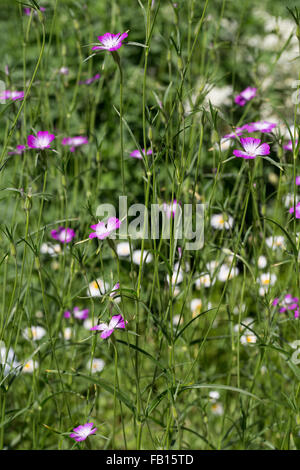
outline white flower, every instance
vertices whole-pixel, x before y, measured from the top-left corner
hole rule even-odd
[[[210,391],[209,394],[210,401],[214,402],[213,403],[217,401],[220,397],[220,393],[217,391]]]
[[[217,87],[215,86],[209,90],[207,94],[206,93],[205,102],[207,103],[210,101],[213,106],[218,107],[222,105],[230,105],[232,99],[233,89],[231,85],[227,85],[229,86]]]
[[[222,282],[226,282],[227,279],[231,279],[239,274],[239,269],[236,267],[232,267],[230,271],[230,266],[226,265],[228,264],[223,264],[220,269],[218,273],[218,280]]]
[[[285,240],[283,236],[271,236],[267,238],[266,239],[266,243],[268,247],[273,249],[274,250],[278,248],[280,248],[284,249],[285,247]]]
[[[283,201],[286,208],[289,208],[293,206],[294,204],[294,195],[295,194],[289,193],[283,197]],[[296,194],[296,199],[295,197],[296,205],[300,200],[300,196]]]
[[[16,373],[16,369],[20,366],[19,362],[15,359],[15,354],[12,348],[7,349],[5,346],[4,342],[0,341],[0,363],[4,368],[4,378],[11,373]]]
[[[215,283],[215,279],[212,280],[209,274],[201,274],[199,278],[195,281],[196,288],[199,289],[203,286],[207,288],[211,286]]]
[[[23,336],[28,340],[38,341],[44,337],[46,333],[46,331],[43,327],[37,326],[33,326],[29,328],[28,328],[23,332]]]
[[[277,278],[276,274],[272,273],[273,274],[267,273],[262,273],[257,280],[257,282],[260,284],[259,293],[262,297],[263,296],[268,292],[270,286],[273,286],[276,282]]]
[[[230,216],[225,216],[222,214],[215,214],[211,216],[211,226],[216,229],[219,230],[221,230],[225,228],[227,230],[233,227],[234,221],[232,217]]]
[[[252,334],[245,334],[247,335],[242,335],[240,339],[241,344],[246,345],[251,344],[255,344],[257,340],[256,336]]]
[[[174,327],[178,326],[178,325],[183,323],[183,318],[181,317],[180,319],[180,315],[174,315],[173,318],[173,326],[176,326]]]
[[[267,265],[267,258],[265,256],[261,255],[262,256],[259,256],[257,263],[259,269],[264,269]]]
[[[118,256],[122,257],[126,257],[130,255],[130,246],[129,242],[123,241],[125,242],[122,242],[118,243],[116,248]]]
[[[93,321],[91,318],[87,318],[89,319],[86,319],[83,323],[84,328],[88,330],[89,330],[94,326]]]
[[[100,372],[104,369],[105,365],[105,363],[102,359],[96,358],[94,358],[91,362],[91,360],[87,363],[87,367],[89,371],[90,369],[92,373]]]
[[[237,315],[241,312],[245,312],[246,308],[246,306],[247,305],[243,304],[239,306],[235,306],[233,310],[233,312],[236,316]]]
[[[67,341],[71,339],[72,333],[72,328],[70,327],[66,327],[63,332],[64,335],[64,339]]]
[[[176,285],[180,284],[183,280],[183,272],[180,268],[179,272],[178,270],[176,271],[174,270],[172,274],[172,278],[171,281],[173,286]],[[170,277],[168,273],[166,277],[168,284],[170,284]]]
[[[207,271],[212,275],[214,274],[217,269],[219,265],[219,262],[215,260],[213,260],[209,262],[206,265]]]
[[[61,247],[59,244],[43,243],[41,246],[40,252],[43,254],[47,254],[53,257],[59,255],[61,252]]]
[[[35,369],[37,369],[39,365],[38,362],[31,359],[28,362],[23,365],[22,373],[33,373]]]
[[[87,291],[87,295],[91,297],[100,297],[106,293],[109,289],[109,284],[101,279],[97,279],[97,280],[90,283],[88,288]]]
[[[214,403],[213,405],[212,403],[211,409],[212,413],[217,416],[219,416],[223,415],[224,412],[222,404],[218,403]]]
[[[202,302],[200,298],[195,298],[191,300],[190,306],[193,316],[195,316],[199,314],[201,310],[202,306]]]
[[[141,257],[141,250],[135,250],[132,255],[132,260],[134,264],[140,265]],[[153,258],[151,253],[146,250],[144,250],[143,255],[143,262],[148,263],[150,263],[151,262]]]

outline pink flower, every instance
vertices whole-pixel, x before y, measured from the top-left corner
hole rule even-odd
[[[145,149],[142,149],[142,153],[137,149],[135,150],[134,151],[130,153],[130,156],[134,158],[141,159],[143,158],[143,153],[145,156]],[[151,155],[152,154],[152,150],[150,149],[146,151],[147,155]]]
[[[239,105],[240,106],[244,106],[246,103],[247,102],[251,100],[256,96],[257,88],[252,87],[248,87],[240,93],[235,99],[235,103]]]
[[[39,131],[36,138],[34,135],[29,135],[27,139],[27,143],[30,148],[37,149],[41,149],[50,148],[50,144],[55,138],[55,136],[47,131]]]
[[[109,324],[105,323],[102,323],[98,325],[91,328],[90,330],[102,331],[101,335],[100,335],[102,339],[106,339],[107,338],[113,333],[115,329],[125,329],[125,322],[122,316],[121,315],[117,315],[112,317]],[[128,323],[126,320],[126,324]]]
[[[75,147],[76,147],[80,146],[84,144],[88,144],[88,138],[85,136],[76,136],[74,137],[69,137],[63,138],[62,143],[62,145],[66,146],[64,145],[70,146],[70,151],[73,152],[75,151]]]
[[[242,127],[247,130],[249,133],[254,132],[270,133],[277,125],[277,124],[266,121],[257,121],[259,122],[254,122],[247,124],[246,124]]]
[[[0,96],[0,100],[5,100],[10,99],[14,101],[18,100],[22,100],[24,97],[24,91],[13,91],[7,90],[3,92],[4,93]]]
[[[89,85],[100,78],[100,74],[99,73],[94,76],[85,80],[79,82],[80,85],[84,84]]]
[[[64,67],[62,67],[57,71],[62,75],[67,75],[69,74],[69,70],[68,68],[63,66]]]
[[[243,127],[238,127],[234,130],[236,131],[229,134],[224,135],[223,139],[234,139],[238,137],[243,134],[244,129],[244,125]]]
[[[293,144],[291,140],[288,142],[289,143],[283,146],[284,149],[289,151],[293,151]],[[298,140],[295,140],[295,148],[296,148],[298,144]]]
[[[70,434],[70,437],[74,439],[75,441],[80,442],[86,440],[86,438],[90,435],[94,434],[97,430],[97,428],[93,428],[94,424],[95,423],[85,423],[84,425],[80,425],[77,427],[73,429],[73,433]]]
[[[256,156],[268,155],[270,153],[270,149],[269,145],[265,143],[261,145],[260,146],[261,141],[260,139],[256,139],[251,137],[246,137],[248,138],[241,138],[240,140],[242,145],[244,149],[244,151],[236,150],[233,151],[233,154],[237,157],[241,157],[247,159],[252,159],[256,158]]]
[[[163,204],[163,208],[166,213],[166,214],[169,219],[172,217],[174,218],[176,213],[177,207],[178,206],[181,204],[176,202],[178,201],[175,199],[174,198],[173,203],[167,204],[165,201]]]
[[[32,10],[30,9],[32,8],[24,8],[24,14],[28,16],[30,16]],[[47,10],[43,7],[40,7],[40,11],[44,12],[45,11]],[[37,11],[35,9],[34,11],[34,15],[37,15]]]
[[[60,227],[56,230],[52,230],[51,233],[52,238],[61,242],[62,243],[70,243],[75,236],[75,234],[74,230],[70,228]]]
[[[8,152],[9,155],[20,155],[25,151],[26,147],[27,146],[22,145],[18,145],[15,150],[16,151]]]
[[[118,219],[114,217],[110,217],[107,222],[107,224],[103,223],[105,222],[100,222],[97,224],[89,226],[96,232],[90,234],[88,238],[93,238],[104,239],[110,236],[111,233],[120,227],[121,223],[122,222]]]
[[[101,45],[92,47],[92,50],[102,50],[115,51],[122,47],[122,42],[125,38],[129,37],[128,36],[127,32],[115,34],[109,32],[97,37]]]
[[[300,176],[296,176],[295,182],[297,186],[300,185]]]
[[[272,303],[273,307],[278,305],[279,309],[279,313],[284,313],[288,311],[293,311],[294,313],[294,317],[298,319],[299,313],[299,299],[298,297],[294,297],[290,294],[286,294],[281,302],[280,303],[279,298],[275,298]]]
[[[298,219],[300,219],[300,202],[298,202],[296,206],[296,208],[292,207],[289,209],[289,213],[292,214],[295,212],[295,217]]]

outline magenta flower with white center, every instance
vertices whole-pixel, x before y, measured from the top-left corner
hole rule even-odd
[[[76,235],[73,229],[69,228],[66,228],[61,226],[56,230],[52,230],[51,233],[52,238],[61,242],[62,243],[70,243],[75,236]]]
[[[101,239],[101,240],[106,238],[110,236],[112,232],[113,232],[121,226],[121,221],[118,219],[114,217],[110,217],[107,222],[108,223],[100,222],[97,224],[89,226],[96,232],[91,233],[89,236],[90,239],[95,238]]]
[[[6,100],[10,99],[14,101],[18,100],[22,100],[24,97],[24,91],[13,91],[7,90],[3,92],[0,97],[0,100]]]
[[[224,135],[223,139],[234,139],[242,135],[245,129],[244,130],[244,126],[242,127],[238,127],[234,130],[236,131],[229,134]]]
[[[24,14],[28,16],[30,16],[32,9],[30,8],[24,8]],[[46,10],[46,8],[42,7],[40,7],[40,11],[42,12],[45,12]],[[36,10],[33,11],[34,15],[37,15],[38,14]]]
[[[94,434],[97,430],[97,428],[93,428],[94,424],[95,423],[85,423],[84,425],[80,425],[77,427],[73,429],[73,433],[70,434],[70,437],[74,439],[75,441],[80,442],[86,440],[86,438],[90,435]]]
[[[165,212],[168,218],[170,219],[171,217],[174,218],[176,213],[177,207],[180,206],[180,202],[177,203],[177,201],[178,200],[174,199],[173,203],[167,204],[165,201],[163,204],[163,209]]]
[[[94,76],[85,80],[79,82],[80,85],[86,84],[84,85],[89,85],[95,81],[99,79],[100,79],[100,75],[99,73]]]
[[[29,135],[27,139],[27,143],[30,148],[44,150],[42,149],[50,148],[50,144],[55,138],[55,136],[47,131],[38,131],[37,136],[31,135]]]
[[[251,87],[247,87],[246,89],[242,91],[239,95],[235,97],[235,103],[239,105],[240,106],[245,106],[246,103],[251,100],[255,97],[257,92],[257,88]]]
[[[261,140],[250,137],[246,137],[248,138],[242,138],[240,139],[241,145],[242,145],[244,150],[243,151],[239,150],[234,150],[233,153],[236,157],[241,157],[245,159],[253,159],[257,157],[255,156],[269,155],[270,153],[270,149],[269,145],[265,143],[261,145]]]
[[[18,145],[14,151],[10,152],[7,153],[10,155],[20,155],[26,150],[26,146],[22,145]]]
[[[125,322],[122,316],[121,315],[117,315],[112,317],[109,323],[110,324],[104,323],[102,323],[91,328],[90,330],[92,331],[96,330],[97,331],[102,331],[101,335],[100,335],[102,339],[106,339],[107,338],[113,333],[115,329],[125,329]],[[126,324],[128,323],[126,320]]]
[[[297,318],[299,317],[299,299],[298,297],[294,297],[290,294],[286,294],[282,301],[279,300],[279,298],[275,298],[272,303],[273,306],[278,306],[279,308],[279,313],[284,313],[290,311],[294,312],[294,317]]]
[[[130,153],[130,156],[134,158],[141,159],[143,158],[143,155],[145,155],[145,149],[142,149],[142,153],[137,149],[135,150],[134,151]],[[151,155],[152,153],[152,149],[148,149],[146,153],[147,155]]]
[[[289,210],[289,213],[292,214],[295,212],[295,217],[298,219],[300,219],[300,202],[298,202],[295,208],[293,207],[292,206]]]
[[[283,146],[284,149],[289,151],[293,151],[293,143],[291,140],[288,142],[289,143]],[[296,148],[298,144],[298,140],[295,140],[295,148]]]
[[[103,51],[101,50],[115,51],[122,47],[122,42],[125,38],[129,37],[128,36],[127,32],[115,34],[109,32],[97,37],[101,45],[92,47],[92,50],[98,50]]]
[[[242,127],[245,128],[249,133],[254,132],[270,133],[277,125],[277,124],[266,121],[257,121],[259,122],[254,122],[247,124],[246,124]]]
[[[82,311],[79,307],[75,306],[73,310],[74,319],[75,318],[79,320],[84,320],[88,318],[89,313],[89,309],[82,309]]]
[[[75,147],[82,146],[80,145],[88,144],[88,137],[84,136],[75,136],[73,137],[69,137],[63,138],[62,143],[62,145],[71,147],[70,148],[70,151],[73,152],[75,151]]]

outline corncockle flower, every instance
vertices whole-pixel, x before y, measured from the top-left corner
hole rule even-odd
[[[288,208],[292,205],[294,204],[294,195],[295,194],[289,193],[283,197],[283,201],[286,208]],[[296,205],[300,200],[300,196],[298,195],[297,194],[295,199],[296,201]],[[297,182],[296,180],[296,184],[297,186]]]
[[[238,150],[234,150],[233,153],[236,157],[241,157],[247,159],[253,159],[257,157],[255,156],[269,155],[270,153],[270,147],[267,143],[261,144],[261,139],[256,139],[251,137],[247,137],[245,138],[241,138],[240,141],[244,149],[244,151]]]
[[[118,256],[122,257],[126,257],[130,255],[130,246],[129,242],[124,241],[126,242],[121,242],[117,244],[116,248]]]
[[[70,434],[70,438],[73,438],[75,441],[80,442],[86,440],[86,438],[90,435],[95,434],[97,430],[97,428],[93,428],[94,424],[95,423],[86,423],[83,425],[78,425],[80,426],[74,428],[72,433]]]
[[[98,358],[94,358],[94,359],[89,361],[87,364],[87,369],[91,371],[93,373],[100,372],[104,369],[105,365],[105,363],[102,359]]]
[[[113,333],[115,329],[125,329],[125,322],[122,316],[121,315],[117,315],[112,317],[109,323],[110,324],[104,323],[102,323],[91,328],[90,330],[93,331],[102,331],[101,335],[100,335],[102,339],[106,339],[107,338]]]
[[[103,281],[103,280],[99,278],[95,281],[92,281],[89,285],[87,291],[87,295],[91,297],[100,297],[106,294],[106,293],[109,289],[109,285],[108,283]]]
[[[300,219],[300,202],[298,202],[295,208],[293,207],[292,206],[289,210],[289,213],[292,214],[295,212],[295,217],[298,219]]]
[[[67,75],[69,74],[69,70],[68,68],[63,66],[63,67],[60,68],[58,72],[62,75]]]
[[[80,85],[86,84],[84,85],[89,85],[95,81],[99,79],[100,79],[101,75],[98,73],[92,77],[85,80],[79,82]]]
[[[233,132],[229,134],[224,135],[223,139],[234,139],[238,137],[243,134],[244,130],[245,130],[244,126],[240,127],[236,127],[234,132]]]
[[[31,359],[28,362],[23,365],[22,373],[33,373],[35,369],[37,369],[39,365],[39,363],[38,362]]]
[[[29,135],[27,139],[27,143],[30,148],[44,150],[42,149],[50,148],[50,144],[55,138],[55,136],[47,131],[38,131],[37,136],[31,135]]]
[[[61,254],[61,246],[58,244],[52,245],[54,244],[47,243],[43,243],[41,246],[40,252],[43,254],[47,254],[51,256],[52,257],[54,257],[60,254]]]
[[[84,136],[76,136],[74,137],[69,137],[63,138],[62,143],[62,145],[71,147],[70,148],[70,152],[74,152],[76,147],[86,144],[88,144],[88,137]]]
[[[92,47],[92,50],[98,50],[103,51],[101,50],[115,51],[122,47],[122,41],[129,36],[127,32],[115,34],[109,32],[97,37],[101,45]]]
[[[18,100],[22,100],[24,97],[24,92],[22,91],[13,91],[7,90],[3,92],[4,93],[0,96],[0,100],[6,100],[10,99],[14,101]]]
[[[32,9],[30,8],[24,8],[24,14],[28,16],[30,16]],[[43,12],[47,11],[46,10],[46,8],[42,7],[40,7],[40,11]],[[38,14],[36,10],[33,10],[33,14],[36,15]]]
[[[143,159],[143,155],[145,155],[145,149],[143,148],[141,154],[140,150],[137,149],[130,153],[130,156],[134,158],[141,159]],[[148,149],[146,153],[147,155],[151,155],[152,153],[152,149]]]
[[[134,264],[140,265],[141,258],[141,254],[142,254],[141,250],[135,250],[132,255],[132,260]],[[143,262],[148,263],[149,263],[152,261],[153,257],[151,253],[146,250],[144,250],[143,253]]]
[[[72,312],[68,311],[65,311],[64,314],[64,318],[69,318],[73,315],[75,319],[82,320],[84,320],[88,318],[89,313],[89,309],[81,309],[77,306],[75,306]]]
[[[295,183],[297,186],[300,185],[300,176],[296,176]]]
[[[296,319],[298,314],[299,308],[299,299],[298,297],[294,297],[290,294],[286,294],[282,301],[279,300],[279,298],[275,298],[272,303],[273,307],[278,305],[279,309],[279,313],[284,313],[288,311],[294,311],[294,312]]]
[[[219,230],[225,229],[228,230],[232,228],[234,223],[234,219],[230,216],[225,216],[222,214],[215,214],[211,216],[211,226],[216,229]]]
[[[266,243],[269,248],[276,249],[278,248],[285,249],[285,240],[284,236],[278,235],[280,236],[271,236],[266,238]]]
[[[41,339],[46,335],[46,331],[43,327],[37,326],[32,326],[24,331],[23,335],[26,339],[31,340],[37,341]]]
[[[110,294],[109,294],[112,299],[115,299],[113,300],[118,303],[122,300],[121,299],[119,292],[118,292],[120,288],[120,284],[118,281],[113,287]]]
[[[107,223],[102,222],[98,222],[98,224],[92,225],[89,227],[96,231],[88,235],[90,239],[94,238],[97,238],[102,240],[108,237],[117,229],[121,226],[121,221],[118,219],[114,217],[110,217],[107,222]]]
[[[26,150],[26,146],[24,145],[17,145],[16,149],[14,151],[10,152],[7,153],[10,155],[21,155]]]
[[[254,132],[270,133],[276,126],[277,128],[277,124],[266,121],[257,121],[259,122],[254,122],[247,124],[246,124],[242,127],[247,130],[249,133]]]
[[[283,147],[284,149],[290,151],[294,150],[293,149],[293,142],[291,140],[287,143],[289,144],[283,145]],[[296,148],[298,144],[298,140],[295,140],[295,148]]]
[[[257,88],[251,87],[247,87],[246,89],[242,91],[239,95],[235,97],[235,103],[239,105],[240,106],[244,106],[247,102],[251,100],[255,97],[257,92]]]
[[[180,206],[180,201],[178,204],[175,198],[172,203],[167,204],[165,201],[163,204],[163,209],[166,214],[168,219],[173,218],[175,217],[178,206]],[[178,211],[178,215],[180,215],[180,211]]]
[[[70,243],[75,236],[75,234],[74,230],[70,228],[66,228],[61,226],[56,230],[52,230],[51,233],[52,238],[61,242],[62,243]]]

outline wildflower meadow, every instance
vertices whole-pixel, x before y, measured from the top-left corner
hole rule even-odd
[[[2,0],[0,20],[1,56],[0,87],[0,450],[295,450],[300,449],[300,157],[300,6],[298,1],[260,0],[178,0]]]

